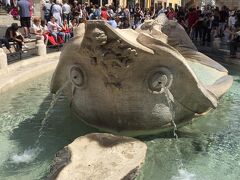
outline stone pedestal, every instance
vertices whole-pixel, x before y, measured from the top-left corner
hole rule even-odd
[[[130,180],[135,179],[138,173],[140,168],[144,161],[147,149],[146,144],[138,140],[132,138],[119,136],[115,136],[110,134],[100,133],[93,133],[80,137],[76,139],[62,150],[58,152],[54,160],[54,162],[51,168],[51,172],[48,179],[67,180],[100,180],[102,179],[107,180],[119,180],[126,179]]]
[[[7,56],[2,48],[0,48],[0,70],[3,69],[7,69],[8,64],[7,63]]]
[[[47,53],[46,49],[46,45],[45,45],[43,40],[38,40],[36,46],[36,55],[41,56],[45,56]]]

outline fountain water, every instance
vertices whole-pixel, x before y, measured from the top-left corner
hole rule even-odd
[[[44,132],[43,130],[47,123],[47,120],[51,113],[52,108],[53,109],[59,98],[61,96],[64,89],[65,88],[66,88],[69,82],[67,80],[63,85],[56,93],[57,94],[52,94],[52,99],[49,107],[45,113],[45,115],[42,121],[41,122],[41,126],[39,130],[39,135],[35,144],[35,146],[38,146],[40,141],[40,138],[43,136]]]
[[[44,134],[44,128],[46,127],[47,123],[47,121],[51,113],[52,108],[53,109],[59,98],[62,94],[62,92],[67,85],[68,85],[68,80],[57,92],[57,93],[52,95],[52,99],[48,108],[45,113],[45,115],[41,122],[41,126],[39,129],[39,134],[37,139],[33,146],[26,149],[25,149],[23,153],[21,153],[13,154],[10,158],[12,163],[17,163],[15,164],[22,163],[28,163],[34,160],[39,154],[42,150],[42,149],[40,146],[40,140],[41,138]]]
[[[46,176],[49,171],[49,166],[56,152],[77,137],[87,133],[96,131],[86,126],[73,116],[68,108],[69,106],[68,102],[60,95],[50,111],[49,108],[52,103],[52,99],[49,95],[49,83],[51,74],[48,74],[17,87],[0,97],[0,145],[1,149],[0,158],[0,175],[1,179],[40,179]],[[222,179],[224,176],[227,179],[238,179],[240,176],[239,168],[240,162],[240,123],[239,110],[240,94],[239,90],[240,80],[240,72],[234,71],[230,73],[234,76],[234,83],[231,89],[221,100],[219,108],[191,124],[185,127],[178,128],[177,136],[178,140],[164,136],[160,138],[156,136],[153,137],[153,143],[147,139],[144,139],[148,146],[148,152],[145,164],[142,170],[142,174],[139,179],[146,180],[171,179],[175,180],[186,179]],[[43,125],[44,139],[41,135],[41,150],[36,150],[29,148],[34,144],[39,136],[39,130]],[[47,119],[44,124],[42,122],[47,111]],[[174,99],[168,94],[169,103]],[[180,167],[179,158],[184,166]],[[174,148],[177,143],[178,151]],[[12,156],[16,154],[21,156]]]
[[[168,105],[171,113],[172,115],[171,121],[173,126],[173,134],[176,140],[174,147],[175,147],[176,152],[178,156],[177,159],[176,158],[179,167],[179,171],[183,172],[182,171],[184,170],[184,166],[182,161],[181,152],[179,150],[178,145],[179,139],[178,141],[178,136],[176,130],[177,132],[177,126],[174,120],[175,116],[174,103],[173,105],[174,101],[174,98],[172,94],[168,88],[167,87],[163,87],[163,91],[167,100]]]

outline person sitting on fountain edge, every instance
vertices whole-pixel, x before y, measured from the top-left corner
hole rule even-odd
[[[5,35],[6,39],[10,42],[16,42],[17,45],[16,50],[17,51],[22,51],[22,47],[28,48],[24,45],[24,39],[20,32],[18,31],[18,27],[19,28],[17,23],[12,23],[10,27],[8,28],[7,29]]]

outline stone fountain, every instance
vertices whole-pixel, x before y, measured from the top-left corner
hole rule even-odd
[[[64,47],[61,54],[59,63],[52,78],[51,90],[54,94],[65,84],[64,93],[68,98],[72,109],[80,119],[89,125],[108,132],[133,136],[140,135],[157,133],[174,127],[183,125],[197,116],[204,114],[213,108],[217,108],[218,100],[231,86],[232,82],[232,77],[228,75],[228,71],[222,66],[213,60],[199,52],[183,29],[177,22],[168,20],[163,14],[156,19],[148,21],[142,24],[136,31],[129,29],[122,30],[113,28],[103,21],[89,21],[84,25],[83,23],[76,31],[76,36],[68,43]]]

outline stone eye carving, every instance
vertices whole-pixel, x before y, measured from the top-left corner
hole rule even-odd
[[[161,93],[164,91],[164,88],[169,88],[171,85],[173,80],[173,76],[169,69],[168,69],[164,67],[161,67],[151,72],[148,77],[147,80],[148,87],[151,91]]]
[[[85,75],[82,70],[79,66],[74,65],[74,67],[73,65],[70,69],[70,79],[73,84],[77,87],[83,87],[83,86],[85,83],[86,79]]]

